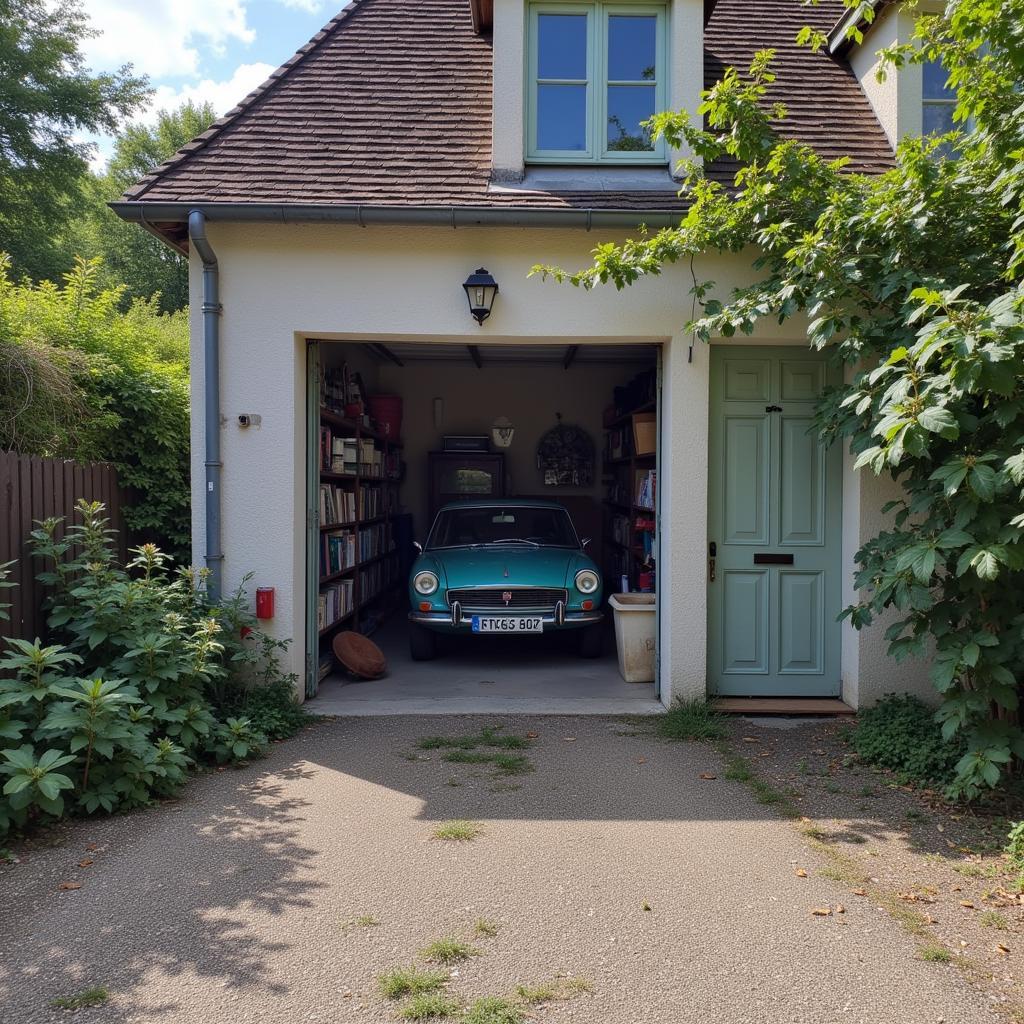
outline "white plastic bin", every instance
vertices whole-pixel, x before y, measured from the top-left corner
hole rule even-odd
[[[609,603],[614,612],[615,631],[619,670],[624,680],[629,683],[647,683],[655,680],[657,615],[656,595],[651,593],[621,593],[611,595]]]

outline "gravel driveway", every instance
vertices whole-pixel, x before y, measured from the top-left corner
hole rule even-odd
[[[797,830],[758,804],[744,784],[727,781],[713,747],[665,743],[614,720],[597,718],[505,718],[502,734],[531,734],[530,774],[498,777],[490,764],[447,764],[441,750],[419,751],[416,742],[428,734],[469,734],[496,718],[392,718],[322,721],[248,768],[210,774],[189,786],[180,801],[127,817],[75,823],[57,834],[61,842],[0,871],[0,1021],[17,1024],[68,1019],[49,1002],[98,985],[110,990],[106,1004],[77,1012],[75,1021],[191,1024],[318,1021],[333,1024],[394,1021],[402,1004],[378,996],[377,975],[416,962],[417,951],[442,935],[463,937],[479,952],[456,968],[447,991],[466,1002],[564,978],[585,978],[584,991],[529,1007],[527,1020],[611,1024],[811,1024],[972,1024],[997,1018],[953,966],[922,962],[912,941],[888,915],[814,872],[816,861]],[[431,839],[433,828],[446,819],[479,820],[485,831],[473,842],[456,843]],[[846,912],[819,918],[811,910],[840,904]],[[473,934],[479,918],[495,925],[495,935]]]

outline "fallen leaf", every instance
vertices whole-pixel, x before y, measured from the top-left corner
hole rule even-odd
[[[795,872],[797,877],[806,878],[808,877],[808,873],[805,869],[801,868],[797,868]]]
[[[997,948],[1000,952],[1005,953],[1010,953],[1010,948],[1005,944],[1001,942],[997,944]]]
[[[760,742],[760,738],[753,736],[745,736],[741,738],[743,742],[752,743],[756,743]]]
[[[832,912],[831,908],[823,907],[819,907],[815,908],[812,908],[810,912],[812,916],[831,916]]]
[[[770,752],[762,752],[758,755],[763,758],[766,758],[771,756]]]
[[[85,849],[88,851],[95,851],[99,849],[99,844],[94,842],[90,842],[85,845]]]
[[[838,903],[835,908],[835,912],[838,916],[838,914],[845,914],[846,911],[844,905]]]
[[[960,900],[960,906],[969,909],[974,909],[975,907],[974,903],[969,900]]]
[[[528,731],[526,734],[526,738],[530,739],[534,739],[539,737],[539,733],[532,731]]]
[[[945,842],[948,848],[953,849],[957,849],[956,843],[947,839]]]
[[[79,862],[78,866],[83,868],[92,865],[94,862],[92,858],[85,858]]]
[[[799,819],[801,823],[811,823],[812,821],[813,820],[809,817],[805,816],[801,816],[800,819]]]
[[[645,764],[647,761],[646,757],[641,756],[636,759],[636,763],[639,764]]]
[[[924,917],[926,924],[938,924],[938,919],[934,917],[930,914],[925,914]]]
[[[61,882],[58,887],[62,891],[76,890],[82,888],[81,883],[75,882]]]
[[[562,739],[567,742],[574,742],[576,741],[576,737],[572,736],[567,736]]]
[[[717,776],[713,773],[709,772],[703,772],[698,776],[702,780],[715,780]]]
[[[851,894],[862,897],[867,895],[866,889],[862,888],[856,888],[851,890]]]
[[[937,824],[937,829],[940,833],[945,832],[945,827],[941,824]]]

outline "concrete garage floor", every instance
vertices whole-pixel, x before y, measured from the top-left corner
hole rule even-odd
[[[247,767],[211,773],[190,783],[179,799],[148,810],[63,825],[16,864],[0,866],[0,1019],[6,1024],[393,1024],[405,1003],[383,999],[376,980],[384,972],[423,963],[420,950],[446,935],[471,943],[477,954],[452,968],[446,988],[450,999],[516,998],[516,987],[553,985],[560,976],[587,982],[571,996],[523,1008],[530,1024],[994,1024],[1001,1018],[953,965],[922,961],[913,938],[881,908],[820,873],[828,866],[797,828],[777,817],[741,782],[729,781],[714,747],[666,743],[621,721],[596,718],[412,718],[322,720]],[[424,736],[473,734],[485,724],[531,740],[524,754],[534,771],[500,778],[491,765],[446,763],[443,750],[418,748]],[[73,1015],[49,1005],[95,985],[110,991],[107,1003]],[[474,842],[444,842],[430,837],[445,819],[474,819],[483,829]],[[811,909],[840,904],[846,912],[816,917]]]
[[[451,638],[442,642],[437,660],[416,663],[409,656],[406,619],[397,612],[372,637],[388,658],[389,676],[372,682],[352,681],[338,674],[322,682],[318,696],[306,705],[311,712],[324,715],[462,714],[475,713],[570,714],[656,714],[665,710],[655,696],[653,684],[625,684],[618,670],[613,631],[609,621],[603,658],[584,660],[575,653],[574,638],[562,633],[529,637],[481,637]]]

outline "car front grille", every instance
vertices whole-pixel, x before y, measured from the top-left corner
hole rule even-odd
[[[449,590],[447,594],[449,605],[459,601],[464,612],[484,611],[523,610],[553,612],[557,601],[567,602],[567,593],[565,589],[547,588],[466,588]]]

